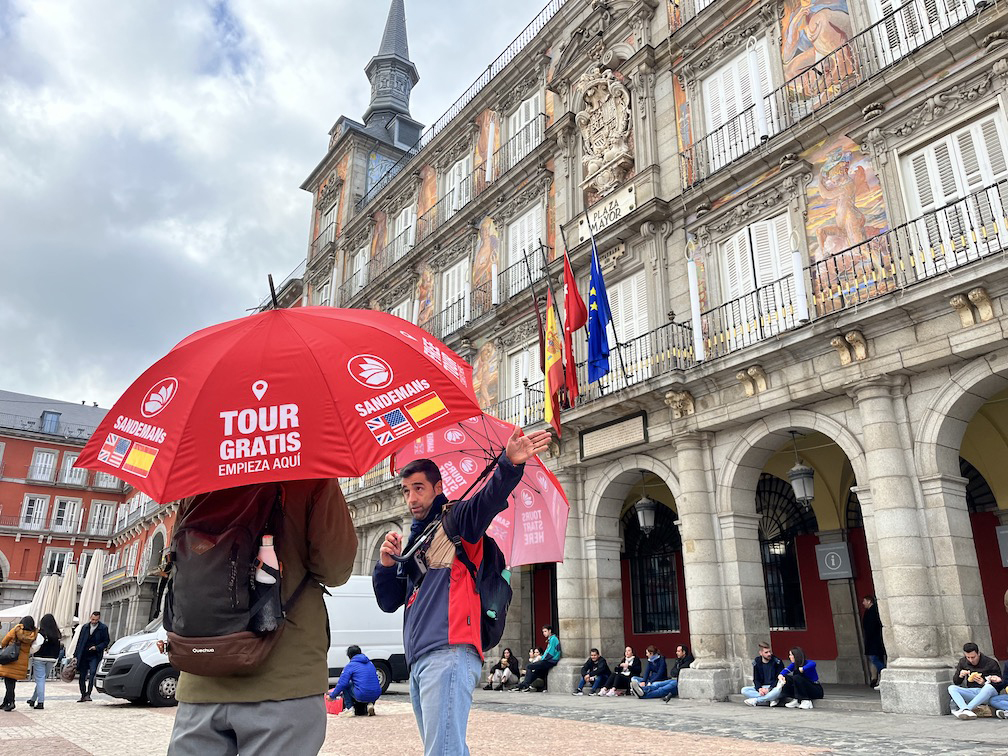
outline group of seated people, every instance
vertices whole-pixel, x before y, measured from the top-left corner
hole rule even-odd
[[[963,720],[975,719],[982,715],[1008,719],[1008,693],[1005,692],[1008,681],[1008,662],[1002,667],[998,660],[981,653],[977,644],[971,642],[964,644],[963,655],[953,672],[952,683],[948,688],[952,704],[951,713],[954,717]]]
[[[819,682],[815,662],[806,658],[803,648],[795,646],[788,654],[790,663],[786,665],[773,652],[768,642],[759,642],[759,654],[753,659],[753,685],[741,688],[745,704],[753,707],[763,705],[774,707],[783,702],[786,708],[813,709],[813,700],[823,699],[824,695],[822,686]]]
[[[517,659],[509,648],[504,649],[501,658],[488,677],[484,690],[516,690],[526,692],[545,690],[548,673],[559,661],[562,656],[561,644],[550,625],[543,625],[542,632],[547,644],[544,652],[537,647],[530,649],[526,670],[520,674]]]
[[[676,647],[675,659],[669,664],[654,645],[648,646],[646,650],[646,666],[630,646],[624,648],[624,657],[611,670],[597,648],[591,649],[589,657],[581,669],[581,676],[573,695],[584,695],[584,689],[588,687],[588,695],[611,697],[630,694],[640,698],[662,698],[666,703],[678,694],[678,679],[680,671],[690,666],[694,659],[687,646],[682,643]]]

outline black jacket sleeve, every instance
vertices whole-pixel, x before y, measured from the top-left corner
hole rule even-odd
[[[477,543],[484,534],[495,516],[507,508],[507,498],[520,481],[525,465],[514,466],[502,451],[492,476],[486,485],[469,499],[453,505],[455,524],[462,539],[470,543]]]
[[[641,663],[640,658],[635,656],[632,664],[631,665],[631,676],[641,676]]]

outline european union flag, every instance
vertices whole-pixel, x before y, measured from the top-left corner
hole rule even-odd
[[[609,360],[609,348],[607,328],[611,318],[611,314],[606,290],[599,263],[597,246],[593,237],[588,312],[588,383],[594,382],[600,379],[610,371]]]

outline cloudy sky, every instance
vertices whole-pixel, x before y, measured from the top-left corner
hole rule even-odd
[[[304,259],[308,243],[310,196],[297,188],[324,155],[331,126],[342,113],[359,120],[371,93],[362,70],[379,45],[388,9],[388,0],[0,0],[0,389],[110,406],[134,378],[187,334],[207,325],[241,316],[267,295],[267,272],[279,283]],[[540,10],[546,1],[406,0],[410,53],[422,77],[412,96],[412,115],[426,125],[433,122]]]

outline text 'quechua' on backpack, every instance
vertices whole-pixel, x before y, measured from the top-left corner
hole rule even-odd
[[[308,584],[308,573],[285,605],[281,604],[282,571],[264,564],[257,558],[262,535],[271,533],[282,542],[283,488],[278,483],[216,491],[191,498],[182,505],[167,559],[168,582],[164,618],[170,663],[177,669],[194,674],[215,677],[251,674],[258,670],[283,632],[286,612]],[[271,585],[255,581],[259,569],[276,579]]]
[[[457,557],[468,570],[474,581],[481,603],[481,620],[480,624],[482,649],[485,652],[498,645],[504,631],[507,611],[513,596],[513,592],[509,581],[510,572],[506,567],[503,553],[494,539],[486,534],[482,535],[482,561],[478,569],[466,552],[454,521],[453,507],[447,506],[442,514],[441,523],[444,532],[454,546]]]

